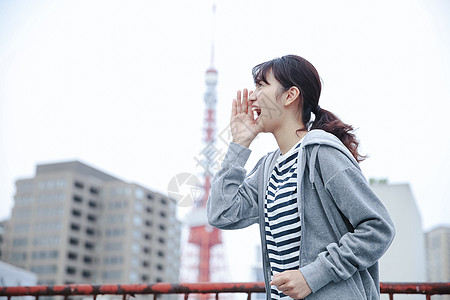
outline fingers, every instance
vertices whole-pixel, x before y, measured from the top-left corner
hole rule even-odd
[[[231,117],[235,116],[237,111],[237,103],[236,99],[233,99],[232,104],[232,106]]]
[[[247,114],[248,112],[248,91],[245,87],[243,90],[242,109],[242,113],[243,113]]]
[[[237,105],[237,114],[241,113],[242,109],[241,98],[241,92],[239,89],[237,92],[237,99],[236,97]]]
[[[273,276],[273,280],[269,283],[272,285],[280,286],[280,285],[284,283],[284,280],[285,282],[283,275],[282,277],[282,273],[278,273]]]
[[[249,114],[253,115],[253,113],[251,109],[251,105],[249,100],[249,96],[253,93],[252,91],[248,92],[249,91],[245,88],[244,87],[243,91],[239,90],[237,92],[236,99],[233,99],[232,106],[232,114],[230,115],[234,116],[241,113]]]

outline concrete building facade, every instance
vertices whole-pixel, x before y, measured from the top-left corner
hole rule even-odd
[[[77,161],[37,165],[35,177],[16,181],[15,202],[10,220],[5,227],[3,247],[3,256],[5,261],[38,274],[40,284],[101,283],[178,282],[178,277],[181,224],[176,218],[176,205],[168,197],[136,184],[126,182],[99,170]]]
[[[450,226],[440,226],[431,230],[426,233],[426,241],[427,263],[427,269],[428,281],[433,282],[450,282]],[[440,300],[450,300],[450,295],[441,296],[433,296],[433,299]]]
[[[388,210],[396,228],[396,235],[392,244],[383,257],[379,260],[380,268],[380,281],[385,282],[426,282],[426,264],[425,243],[423,230],[421,216],[411,189],[409,184],[390,184],[385,181],[377,182],[373,181],[371,187],[375,193],[381,200]],[[406,299],[411,300],[424,298],[423,296],[415,295],[395,295],[395,299]],[[382,295],[381,299],[389,299],[387,295]]]

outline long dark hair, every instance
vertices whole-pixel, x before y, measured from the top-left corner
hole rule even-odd
[[[353,132],[354,128],[350,125],[344,123],[335,115],[329,111],[324,109],[319,106],[319,99],[321,91],[321,81],[318,73],[314,66],[307,60],[297,55],[287,55],[260,64],[254,67],[252,72],[255,83],[264,82],[268,83],[266,77],[268,71],[272,70],[274,76],[281,85],[283,89],[280,93],[287,91],[293,86],[297,87],[300,92],[299,103],[298,101],[299,109],[302,113],[301,117],[303,124],[308,128],[301,128],[296,131],[305,131],[309,129],[321,129],[333,134],[340,139],[342,143],[346,146],[354,157],[359,162],[367,158],[358,153],[359,142]],[[315,113],[315,119],[311,123],[311,113]]]

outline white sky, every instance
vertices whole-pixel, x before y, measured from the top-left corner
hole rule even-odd
[[[181,172],[201,173],[195,161],[202,149],[204,74],[210,63],[211,21],[211,1],[105,1],[40,1],[0,0],[0,219],[8,217],[12,209],[15,179],[34,176],[35,164],[76,159],[124,179],[165,193],[168,181]],[[217,116],[217,131],[227,129],[231,101],[237,89],[253,86],[250,69],[257,63],[290,53],[302,55],[315,65],[324,82],[320,104],[357,128],[362,152],[371,156],[360,165],[367,177],[388,178],[391,183],[410,183],[420,210],[425,231],[442,223],[450,224],[450,137],[447,116],[450,97],[450,4],[447,0],[349,1],[259,1],[217,0],[215,40],[215,66],[219,72]],[[254,152],[248,164],[249,168],[264,154],[277,147],[271,135],[261,135],[251,147]],[[224,233],[227,244],[245,242],[252,245],[259,241],[256,227],[239,232]],[[236,265],[253,259],[254,247],[249,245],[247,254],[236,247],[228,249],[228,259]],[[248,273],[233,271],[233,281],[248,280]]]

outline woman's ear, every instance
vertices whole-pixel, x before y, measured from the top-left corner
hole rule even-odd
[[[293,103],[298,99],[299,99],[300,95],[300,91],[297,87],[293,86],[286,92],[285,105],[286,106],[288,106]]]

